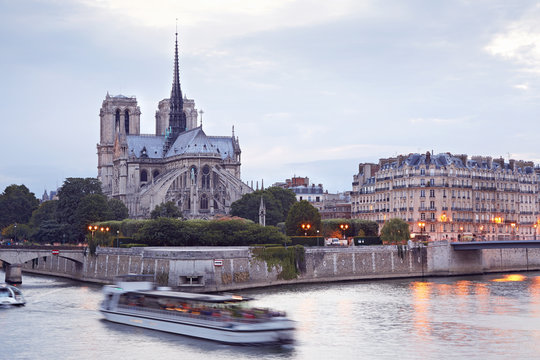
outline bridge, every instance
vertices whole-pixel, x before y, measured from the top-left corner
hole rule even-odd
[[[86,255],[87,249],[82,247],[64,246],[55,247],[53,246],[0,246],[0,261],[3,261],[5,272],[5,283],[18,284],[22,283],[22,264],[32,260],[45,257],[56,256],[74,261],[77,265],[82,267],[84,259]]]
[[[455,251],[477,250],[490,249],[502,249],[525,248],[540,248],[540,240],[509,240],[505,241],[489,241],[467,242],[455,242],[449,243]]]

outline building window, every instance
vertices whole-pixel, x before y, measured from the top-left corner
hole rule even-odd
[[[435,197],[435,190],[430,190],[430,197]]]
[[[124,125],[125,123],[125,133],[128,134],[129,134],[129,114],[128,110],[125,110],[125,115],[124,113],[125,120]]]
[[[158,170],[154,170],[153,175],[153,179],[156,179],[159,175],[160,174]]]
[[[425,197],[425,190],[420,190],[420,197]]]
[[[148,174],[146,170],[142,170],[140,176],[140,181],[143,182],[147,182],[148,180]]]
[[[425,213],[421,213],[421,220],[425,220]]]
[[[208,199],[206,194],[202,194],[201,197],[201,209],[206,210],[208,209]]]
[[[120,111],[118,108],[115,113],[115,128],[118,133],[120,130]]]
[[[191,185],[195,185],[197,182],[197,167],[193,166],[190,169],[190,175]]]
[[[435,225],[434,224],[430,224],[430,232],[435,232]]]
[[[205,165],[202,170],[202,188],[209,189],[210,187],[210,167],[207,165]]]

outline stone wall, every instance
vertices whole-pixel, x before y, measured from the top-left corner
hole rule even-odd
[[[448,243],[443,241],[431,244],[426,248],[412,248],[392,246],[381,246],[305,248],[305,265],[297,278],[290,280],[280,279],[281,266],[269,267],[265,262],[254,256],[248,247],[214,248],[142,248],[124,249],[108,248],[98,249],[96,256],[86,256],[83,265],[57,256],[50,256],[25,263],[22,271],[68,277],[85,281],[104,283],[112,283],[115,276],[130,273],[154,275],[154,281],[160,284],[194,292],[217,291],[225,291],[283,284],[325,282],[366,279],[456,275],[511,271],[540,270],[540,249],[517,249],[454,251]]]

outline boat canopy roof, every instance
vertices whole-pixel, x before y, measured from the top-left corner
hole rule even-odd
[[[212,303],[221,303],[240,302],[244,301],[251,300],[251,298],[239,296],[240,295],[226,294],[219,295],[205,294],[192,293],[184,292],[168,291],[158,290],[145,290],[141,291],[130,291],[125,294],[134,294],[153,297],[172,299],[177,300],[192,301],[196,301]]]

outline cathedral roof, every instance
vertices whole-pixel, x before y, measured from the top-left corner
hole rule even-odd
[[[232,137],[210,137],[205,134],[201,127],[198,127],[179,134],[175,142],[170,148],[165,156],[168,157],[185,154],[218,154],[223,159],[233,155],[234,153]]]
[[[149,158],[162,158],[163,152],[163,148],[165,140],[164,136],[146,135],[127,135],[126,138],[128,146],[129,155],[133,155],[140,158],[143,153]]]

